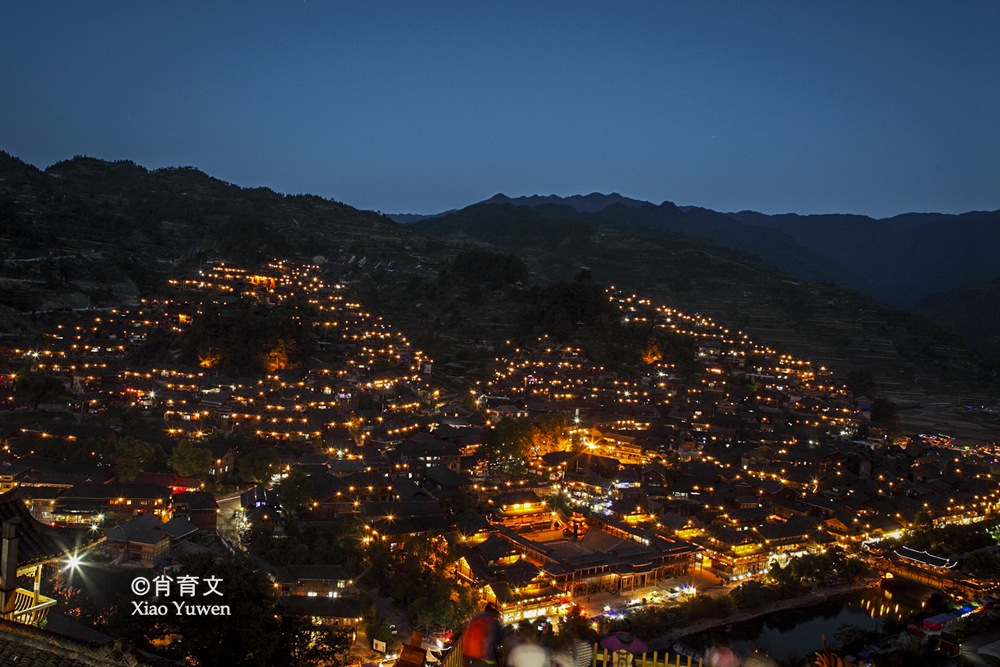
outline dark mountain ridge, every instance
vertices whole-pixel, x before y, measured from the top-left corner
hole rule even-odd
[[[724,214],[706,209],[612,201],[595,212],[581,212],[569,204],[536,201],[537,205],[481,204],[413,225],[400,226],[382,215],[311,195],[286,196],[264,188],[240,188],[188,167],[148,170],[128,161],[110,162],[81,157],[61,162],[43,171],[0,152],[0,239],[6,252],[4,271],[14,278],[34,280],[38,288],[4,288],[5,313],[37,309],[44,301],[81,294],[111,304],[121,302],[114,285],[153,286],[200,256],[217,255],[248,263],[266,255],[321,255],[349,253],[444,270],[462,249],[482,248],[514,253],[527,263],[531,283],[572,278],[583,266],[592,267],[595,280],[634,290],[692,312],[701,312],[750,332],[753,336],[845,371],[855,364],[873,365],[901,384],[929,377],[975,384],[992,376],[960,342],[918,317],[890,309],[831,284],[808,283],[767,263],[785,251],[788,264],[797,260],[816,272],[838,268],[823,265],[824,258],[795,244],[786,231],[742,223]],[[756,255],[729,245],[759,243]],[[18,263],[20,254],[34,254],[46,261]]]
[[[477,247],[516,254],[526,263],[532,282],[568,279],[587,266],[597,279],[664,302],[690,313],[700,313],[750,334],[753,338],[809,358],[842,374],[860,367],[876,372],[887,391],[917,400],[921,392],[960,391],[962,386],[995,387],[996,369],[968,350],[959,339],[921,318],[833,284],[807,282],[781,270],[755,256],[707,236],[694,236],[667,227],[670,219],[683,221],[672,204],[634,209],[613,205],[594,214],[580,213],[567,206],[522,206],[479,203],[448,216],[415,224],[415,229],[456,247]],[[623,221],[623,213],[631,212],[634,218]]]
[[[140,254],[171,261],[197,243],[206,251],[223,253],[257,251],[281,238],[288,251],[312,255],[333,252],[363,252],[364,242],[385,251],[403,246],[407,235],[388,217],[313,195],[283,195],[266,188],[244,188],[219,180],[191,167],[149,170],[129,161],[110,162],[87,157],[78,157],[55,164],[42,171],[0,150],[0,236],[30,246],[41,241],[50,249]],[[233,224],[238,224],[242,233],[233,235]]]
[[[816,281],[829,281],[899,307],[911,309],[931,296],[951,294],[955,290],[966,290],[954,302],[966,314],[948,312],[949,298],[938,299],[934,308],[920,310],[942,326],[959,335],[980,352],[994,356],[1000,355],[1000,349],[987,341],[1000,335],[1000,318],[992,317],[990,308],[982,312],[986,320],[967,327],[969,306],[959,306],[969,294],[980,292],[1000,276],[1000,211],[971,211],[963,214],[907,213],[880,220],[861,215],[837,214],[809,215],[788,214],[768,215],[750,211],[725,213],[694,206],[679,207],[668,200],[659,205],[613,195],[593,194],[573,197],[541,196],[510,198],[499,194],[484,202],[530,207],[558,205],[569,206],[597,225],[643,233],[667,231],[709,238],[754,254],[800,278]]]
[[[732,214],[734,218],[755,226],[780,230],[788,235],[797,245],[820,254],[852,270],[853,277],[837,277],[837,281],[898,306],[909,308],[927,296],[994,280],[1000,276],[1000,212],[972,212],[960,215],[934,214],[907,214],[883,221],[856,215],[821,215],[801,216],[794,214],[770,216],[747,212]],[[906,224],[893,224],[901,218]]]
[[[596,192],[587,195],[576,195],[565,197],[554,195],[542,196],[536,195],[511,198],[501,193],[481,203],[495,204],[506,203],[522,206],[536,206],[550,204],[569,206],[580,212],[595,213],[615,204],[620,204],[630,208],[636,208],[650,205],[650,202],[625,197],[615,192],[607,195]]]

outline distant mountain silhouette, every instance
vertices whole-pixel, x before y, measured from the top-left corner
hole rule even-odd
[[[490,204],[498,204],[507,203],[519,206],[536,206],[548,204],[563,205],[569,206],[580,212],[589,213],[595,213],[615,204],[621,204],[630,208],[636,208],[651,205],[651,202],[637,200],[625,197],[617,193],[606,195],[595,192],[588,195],[575,195],[567,197],[562,197],[555,195],[542,196],[536,195],[511,198],[501,193],[481,203]]]
[[[416,262],[447,261],[449,249],[423,234],[449,236],[449,243],[478,238],[500,248],[534,253],[544,236],[547,261],[570,276],[593,259],[612,254],[608,261],[627,260],[607,247],[607,238],[628,239],[630,235],[654,238],[653,245],[671,251],[684,235],[691,255],[710,253],[723,246],[750,253],[798,278],[829,282],[926,315],[985,354],[1000,355],[1000,309],[993,308],[1000,271],[1000,211],[959,214],[908,213],[881,220],[859,215],[768,215],[751,211],[727,213],[665,201],[658,205],[612,193],[561,197],[553,195],[510,198],[501,194],[466,209],[425,216],[406,214],[385,216],[311,195],[282,195],[267,188],[243,188],[211,177],[193,168],[146,169],[129,161],[109,162],[83,156],[60,162],[42,171],[0,150],[0,237],[10,258],[22,253],[69,252],[102,264],[87,271],[106,274],[107,282],[122,282],[126,277],[140,285],[153,285],[162,271],[199,253],[247,259],[272,255],[374,254]],[[656,257],[645,264],[626,261],[621,278],[644,280]],[[16,311],[30,310],[30,304],[9,289]],[[727,289],[739,291],[742,279],[735,276]],[[726,258],[725,267],[745,260]],[[47,299],[39,286],[37,300]]]
[[[387,214],[389,218],[398,224],[404,225],[416,223],[422,221],[436,218],[451,214],[457,211],[459,209],[452,209],[439,213],[426,215],[418,214]]]
[[[627,207],[634,208],[653,205],[649,202],[625,197],[617,193],[606,195],[597,192],[587,195],[576,195],[564,198],[556,195],[542,196],[536,195],[511,198],[501,193],[495,195],[489,199],[478,203],[485,204],[508,204],[534,207],[546,205],[562,205],[571,207],[579,212],[592,213],[600,211],[615,204],[621,204]],[[416,214],[389,214],[390,218],[399,224],[412,224],[425,220],[435,219],[455,213],[459,209],[451,209],[440,213],[426,215]]]
[[[693,235],[668,228],[672,225],[686,225],[706,230],[715,225],[740,232],[757,230],[762,237],[788,238],[783,232],[737,223],[723,214],[704,210],[684,212],[669,202],[633,209],[617,203],[595,213],[582,213],[566,205],[516,206],[510,203],[472,205],[453,214],[415,224],[412,228],[450,248],[474,248],[513,254],[525,262],[532,286],[574,277],[585,266],[607,283],[711,317],[765,342],[775,341],[788,351],[816,359],[839,374],[861,367],[871,369],[885,389],[901,393],[949,387],[996,386],[997,371],[955,337],[923,318],[889,306],[835,284],[803,280],[751,254],[704,235]],[[458,301],[446,309],[462,309]]]
[[[826,215],[766,214],[750,211],[725,213],[694,206],[679,207],[668,201],[658,205],[611,194],[596,193],[568,197],[538,196],[512,198],[499,194],[475,206],[503,204],[536,208],[557,205],[580,212],[581,220],[595,225],[637,232],[677,232],[698,237],[709,237],[737,249],[747,251],[776,266],[804,279],[833,282],[896,306],[910,309],[932,295],[967,289],[963,295],[984,293],[982,286],[1000,278],[1000,211],[989,212],[975,211],[957,215],[933,213],[908,213],[881,220],[861,215],[832,214]],[[990,309],[980,311],[987,321],[963,329],[959,323],[969,321],[966,297],[955,300],[937,299],[920,310],[934,321],[963,336],[970,345],[987,354],[996,355],[996,346],[985,342],[1000,332],[1000,316],[987,315]],[[964,311],[949,314],[948,303]]]
[[[822,255],[846,268],[852,274],[834,277],[835,281],[907,309],[929,295],[987,282],[1000,277],[1000,212],[971,212],[959,215],[937,214],[906,214],[882,220],[858,215],[768,215],[745,211],[728,215],[734,219],[756,227],[780,230],[789,236],[797,245]]]
[[[281,195],[265,187],[243,188],[211,177],[192,167],[149,170],[125,159],[113,162],[80,156],[53,164],[43,171],[0,150],[0,235],[9,250],[53,250],[84,254],[98,248],[112,266],[129,265],[133,281],[139,273],[155,274],[156,260],[176,261],[197,245],[203,252],[242,258],[298,252],[312,256],[343,252],[361,254],[377,244],[406,245],[400,227],[385,216],[312,195]]]
[[[987,356],[1000,358],[1000,329],[996,325],[1000,320],[1000,278],[992,281],[982,283],[928,296],[917,303],[912,310],[939,324],[942,328],[966,339],[974,349]]]

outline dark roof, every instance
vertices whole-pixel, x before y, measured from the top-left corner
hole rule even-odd
[[[404,478],[395,481],[392,487],[392,491],[396,498],[403,501],[418,502],[424,502],[433,500],[433,497],[425,490],[419,486],[411,479]]]
[[[362,515],[374,517],[386,517],[390,516],[397,517],[422,516],[443,516],[438,500],[385,502],[373,501],[362,503]]]
[[[392,486],[391,480],[387,474],[378,472],[356,472],[346,477],[342,478],[348,487],[354,487],[356,489],[365,489],[368,487],[373,487],[377,488],[382,487]]]
[[[390,536],[409,535],[431,531],[444,531],[452,528],[453,524],[439,514],[437,515],[430,515],[395,518],[393,520],[383,519],[376,522],[378,532],[384,536]]]
[[[157,498],[166,499],[172,496],[171,489],[160,485],[131,482],[112,482],[107,484],[87,483],[77,485],[67,490],[61,497],[63,499],[76,498],[97,499],[106,500],[120,497],[132,499],[153,499]]]
[[[429,480],[444,488],[454,488],[473,485],[472,481],[465,476],[458,473],[445,466],[433,466],[426,469],[426,475]]]
[[[78,622],[50,609],[46,617],[45,629],[71,638],[88,642],[99,645],[103,645],[114,641],[112,637],[91,627]]]
[[[353,579],[349,571],[342,567],[330,565],[289,565],[278,569],[277,582],[286,582],[308,580],[348,581]]]
[[[65,464],[50,463],[38,466],[29,477],[34,485],[70,485],[89,481],[101,483],[107,482],[115,476],[112,467],[80,464]]]
[[[489,527],[489,523],[486,519],[472,511],[467,511],[456,520],[456,528],[460,534],[465,536],[469,535],[473,535]]]
[[[611,534],[596,527],[591,527],[586,533],[580,544],[585,548],[598,553],[605,553],[622,544],[623,540],[622,538]]]
[[[755,537],[751,534],[751,531],[737,531],[722,527],[716,526],[707,526],[706,531],[715,541],[728,546],[735,546],[750,542],[756,541]]]
[[[496,496],[493,500],[495,506],[500,507],[526,503],[537,503],[541,500],[533,490],[520,490],[509,491]]]
[[[509,555],[513,553],[513,549],[510,542],[496,535],[492,535],[476,547],[486,562],[492,562]]]
[[[44,525],[32,518],[16,489],[0,495],[0,523],[15,522],[18,541],[17,561],[19,568],[55,560],[89,547],[104,539],[96,532],[89,529],[56,528]]]
[[[355,619],[361,616],[361,602],[357,599],[342,597],[314,597],[298,595],[294,596],[282,596],[278,598],[277,606],[281,613],[293,615],[326,618],[336,618]]]
[[[668,529],[675,530],[679,530],[684,528],[689,524],[689,519],[678,514],[667,512],[662,515],[658,520],[658,522]]]
[[[464,556],[475,579],[481,583],[493,580],[490,568],[480,554],[474,551],[471,551]]]
[[[569,451],[554,451],[546,454],[541,457],[542,460],[546,466],[554,467],[569,460],[573,455],[573,453]]]
[[[152,484],[167,487],[173,486],[177,476],[172,473],[163,473],[147,472],[143,471],[138,473],[135,478],[135,483]]]
[[[766,540],[779,540],[797,537],[803,537],[807,536],[817,522],[813,517],[795,516],[786,521],[779,523],[766,523],[756,528],[757,532]]]
[[[189,510],[214,510],[218,509],[218,505],[214,496],[210,493],[202,491],[196,491],[192,492],[185,492],[173,495],[172,502],[174,506],[187,504]]]
[[[317,502],[322,502],[334,497],[339,493],[345,498],[348,494],[348,487],[343,480],[326,472],[311,474],[310,479],[313,483],[315,492],[314,496]]]
[[[199,529],[185,517],[179,516],[173,518],[169,521],[156,528],[162,530],[166,533],[173,539],[178,539],[192,534]]]
[[[918,551],[902,546],[895,549],[895,553],[902,558],[928,565],[932,567],[948,569],[955,567],[956,562],[951,560],[930,554],[925,551]]]
[[[27,667],[114,667],[129,665],[136,667],[152,667],[175,666],[179,663],[140,652],[122,640],[103,643],[93,642],[49,630],[10,621],[0,620],[0,665],[23,665]]]
[[[156,514],[146,514],[108,529],[105,534],[109,540],[133,542],[147,544],[155,544],[165,537],[169,539],[179,539],[195,533],[198,529],[186,517],[176,517],[165,523]]]
[[[256,486],[242,493],[241,494],[241,505],[243,508],[252,507],[267,501],[267,490],[261,486]],[[316,479],[313,479],[314,484],[316,484]],[[317,489],[317,497],[318,495],[318,487]]]
[[[134,527],[127,529],[120,525],[108,529],[105,534],[108,540],[114,542],[126,542],[139,544],[154,545],[165,540],[169,541],[169,536],[164,532],[150,528],[140,527]]]
[[[333,472],[347,473],[364,471],[367,466],[366,461],[359,459],[333,459],[328,462],[328,469]]]
[[[461,456],[461,451],[458,446],[446,441],[440,440],[428,434],[418,433],[396,448],[395,452],[402,459],[449,456]]]
[[[541,571],[538,567],[523,559],[520,559],[504,569],[504,574],[508,582],[516,588],[524,587],[535,579]]]
[[[39,486],[35,487],[21,486],[19,490],[23,498],[28,499],[42,499],[51,500],[57,498],[65,489],[61,487],[47,486]]]

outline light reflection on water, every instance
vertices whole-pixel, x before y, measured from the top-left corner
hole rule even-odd
[[[881,587],[866,589],[812,606],[778,612],[686,638],[682,641],[694,648],[701,648],[710,644],[730,645],[744,656],[755,647],[780,660],[792,658],[811,658],[813,653],[821,648],[821,636],[825,635],[831,643],[838,629],[845,624],[854,624],[866,630],[881,630],[888,619],[904,620],[921,608],[933,589],[911,582],[894,580]]]

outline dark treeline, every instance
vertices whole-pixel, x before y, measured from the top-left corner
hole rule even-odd
[[[307,359],[313,347],[306,329],[294,308],[271,308],[251,302],[241,302],[235,312],[222,310],[206,304],[204,313],[196,319],[190,330],[181,338],[180,359],[186,363],[216,369],[227,374],[241,376],[258,376],[263,373],[271,373],[296,366]]]
[[[486,284],[492,286],[501,286],[527,282],[528,278],[527,267],[521,259],[511,254],[495,253],[483,250],[467,250],[458,254],[442,279],[446,280],[471,281]]]

